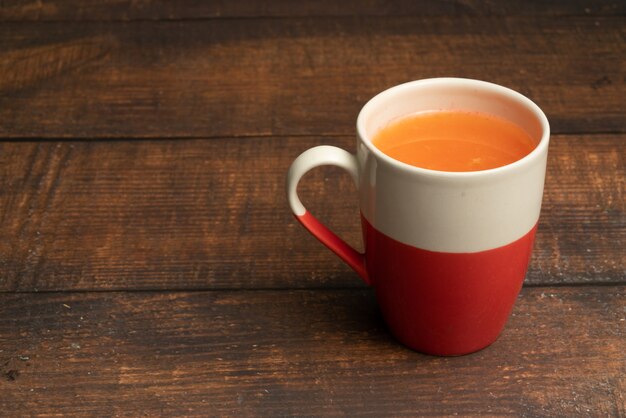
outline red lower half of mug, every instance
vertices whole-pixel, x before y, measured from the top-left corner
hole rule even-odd
[[[375,288],[377,299],[384,318],[392,334],[403,344],[417,351],[429,354],[448,356],[468,354],[486,347],[495,341],[501,332],[510,314],[525,277],[532,249],[536,229],[536,225],[526,235],[507,245],[484,251],[468,253],[454,253],[436,252],[420,249],[397,241],[376,230],[366,219],[362,217],[365,242],[365,263],[370,282]]]

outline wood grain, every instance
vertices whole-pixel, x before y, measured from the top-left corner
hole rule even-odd
[[[406,81],[437,76],[455,76],[484,79],[514,88],[534,99],[549,116],[554,133],[626,132],[625,27],[622,17],[566,17],[562,18],[488,17],[428,18],[406,17],[345,17],[341,18],[240,19],[176,22],[3,23],[0,29],[0,137],[9,138],[179,138],[287,135],[351,135],[358,110],[370,97],[388,87]]]
[[[525,417],[626,416],[626,146],[626,2],[609,0],[507,0],[387,1],[149,0],[0,0],[0,365],[0,416],[521,416]],[[436,76],[454,76],[484,79],[509,86],[531,97],[546,111],[553,131],[542,217],[527,281],[505,330],[496,344],[474,355],[454,358],[428,357],[400,346],[389,334],[376,307],[373,291],[293,220],[284,197],[284,178],[288,165],[301,152],[314,145],[331,144],[354,150],[354,121],[361,106],[376,93],[400,82]],[[299,190],[307,207],[350,242],[360,245],[360,229],[354,187],[346,174],[335,168],[319,168],[305,178]]]
[[[4,233],[0,245],[0,287],[1,291],[136,289],[298,288],[362,286],[354,274],[294,221],[284,198],[284,177],[290,163],[301,152],[310,147],[326,143],[354,150],[354,137],[325,138],[295,137],[198,140],[35,142],[0,142],[0,228]],[[588,136],[553,136],[544,203],[533,259],[527,279],[527,284],[576,283],[624,283],[626,276],[626,229],[624,135],[596,135]],[[320,168],[307,175],[300,186],[301,197],[310,210],[356,246],[361,242],[356,193],[349,177],[337,168]]]
[[[421,355],[397,344],[385,329],[370,290],[138,293],[4,294],[0,296],[0,407],[15,414],[78,416],[317,416],[321,415],[416,416],[488,415],[493,416],[621,416],[625,413],[626,339],[626,287],[525,288],[501,337],[490,348],[468,356],[444,358]]]
[[[89,0],[78,2],[67,0],[52,0],[43,2],[34,0],[4,0],[0,5],[0,21],[114,20],[159,20],[246,17],[340,16],[367,15],[371,16],[406,15],[426,16],[491,15],[514,16],[521,15],[561,16],[566,15],[624,15],[626,11],[624,3],[613,0],[589,1],[580,0],[524,1],[470,0],[432,1],[422,0],[418,1],[400,0],[389,1],[377,0],[348,0],[344,1],[322,0],[304,0],[296,2],[288,0],[267,0],[207,1],[187,0],[183,1],[143,0],[139,2],[130,0]]]

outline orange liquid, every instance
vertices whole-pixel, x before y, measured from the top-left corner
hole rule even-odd
[[[418,167],[442,171],[461,172],[485,170],[502,166],[515,162],[530,153],[537,144],[524,129],[509,121],[492,115],[475,112],[453,111],[429,111],[411,115],[395,120],[376,134],[373,140],[374,145],[384,153],[397,160]]]

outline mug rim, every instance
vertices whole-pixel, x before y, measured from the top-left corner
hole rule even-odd
[[[370,99],[360,110],[356,123],[357,131],[360,141],[377,157],[399,170],[432,177],[456,179],[461,178],[478,178],[506,173],[527,166],[546,152],[549,143],[550,129],[549,123],[545,114],[531,99],[512,89],[493,83],[476,79],[449,77],[438,77],[411,81],[393,86],[379,93]],[[424,168],[408,164],[390,157],[375,146],[366,134],[365,125],[365,116],[370,108],[379,102],[384,100],[398,91],[426,85],[438,85],[447,86],[454,85],[460,87],[470,87],[492,92],[520,103],[532,113],[540,124],[542,132],[540,140],[533,150],[523,157],[509,164],[485,170],[471,171],[443,171]]]

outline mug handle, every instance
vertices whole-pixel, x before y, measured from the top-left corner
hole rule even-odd
[[[362,279],[367,285],[371,284],[365,266],[365,259],[364,254],[360,253],[353,248],[331,231],[316,218],[308,212],[301,202],[297,194],[297,185],[304,174],[313,168],[323,165],[333,165],[343,168],[350,174],[358,189],[359,181],[358,163],[355,156],[340,148],[324,145],[309,149],[297,157],[290,167],[287,176],[286,187],[288,202],[295,217],[307,230],[351,267]]]

